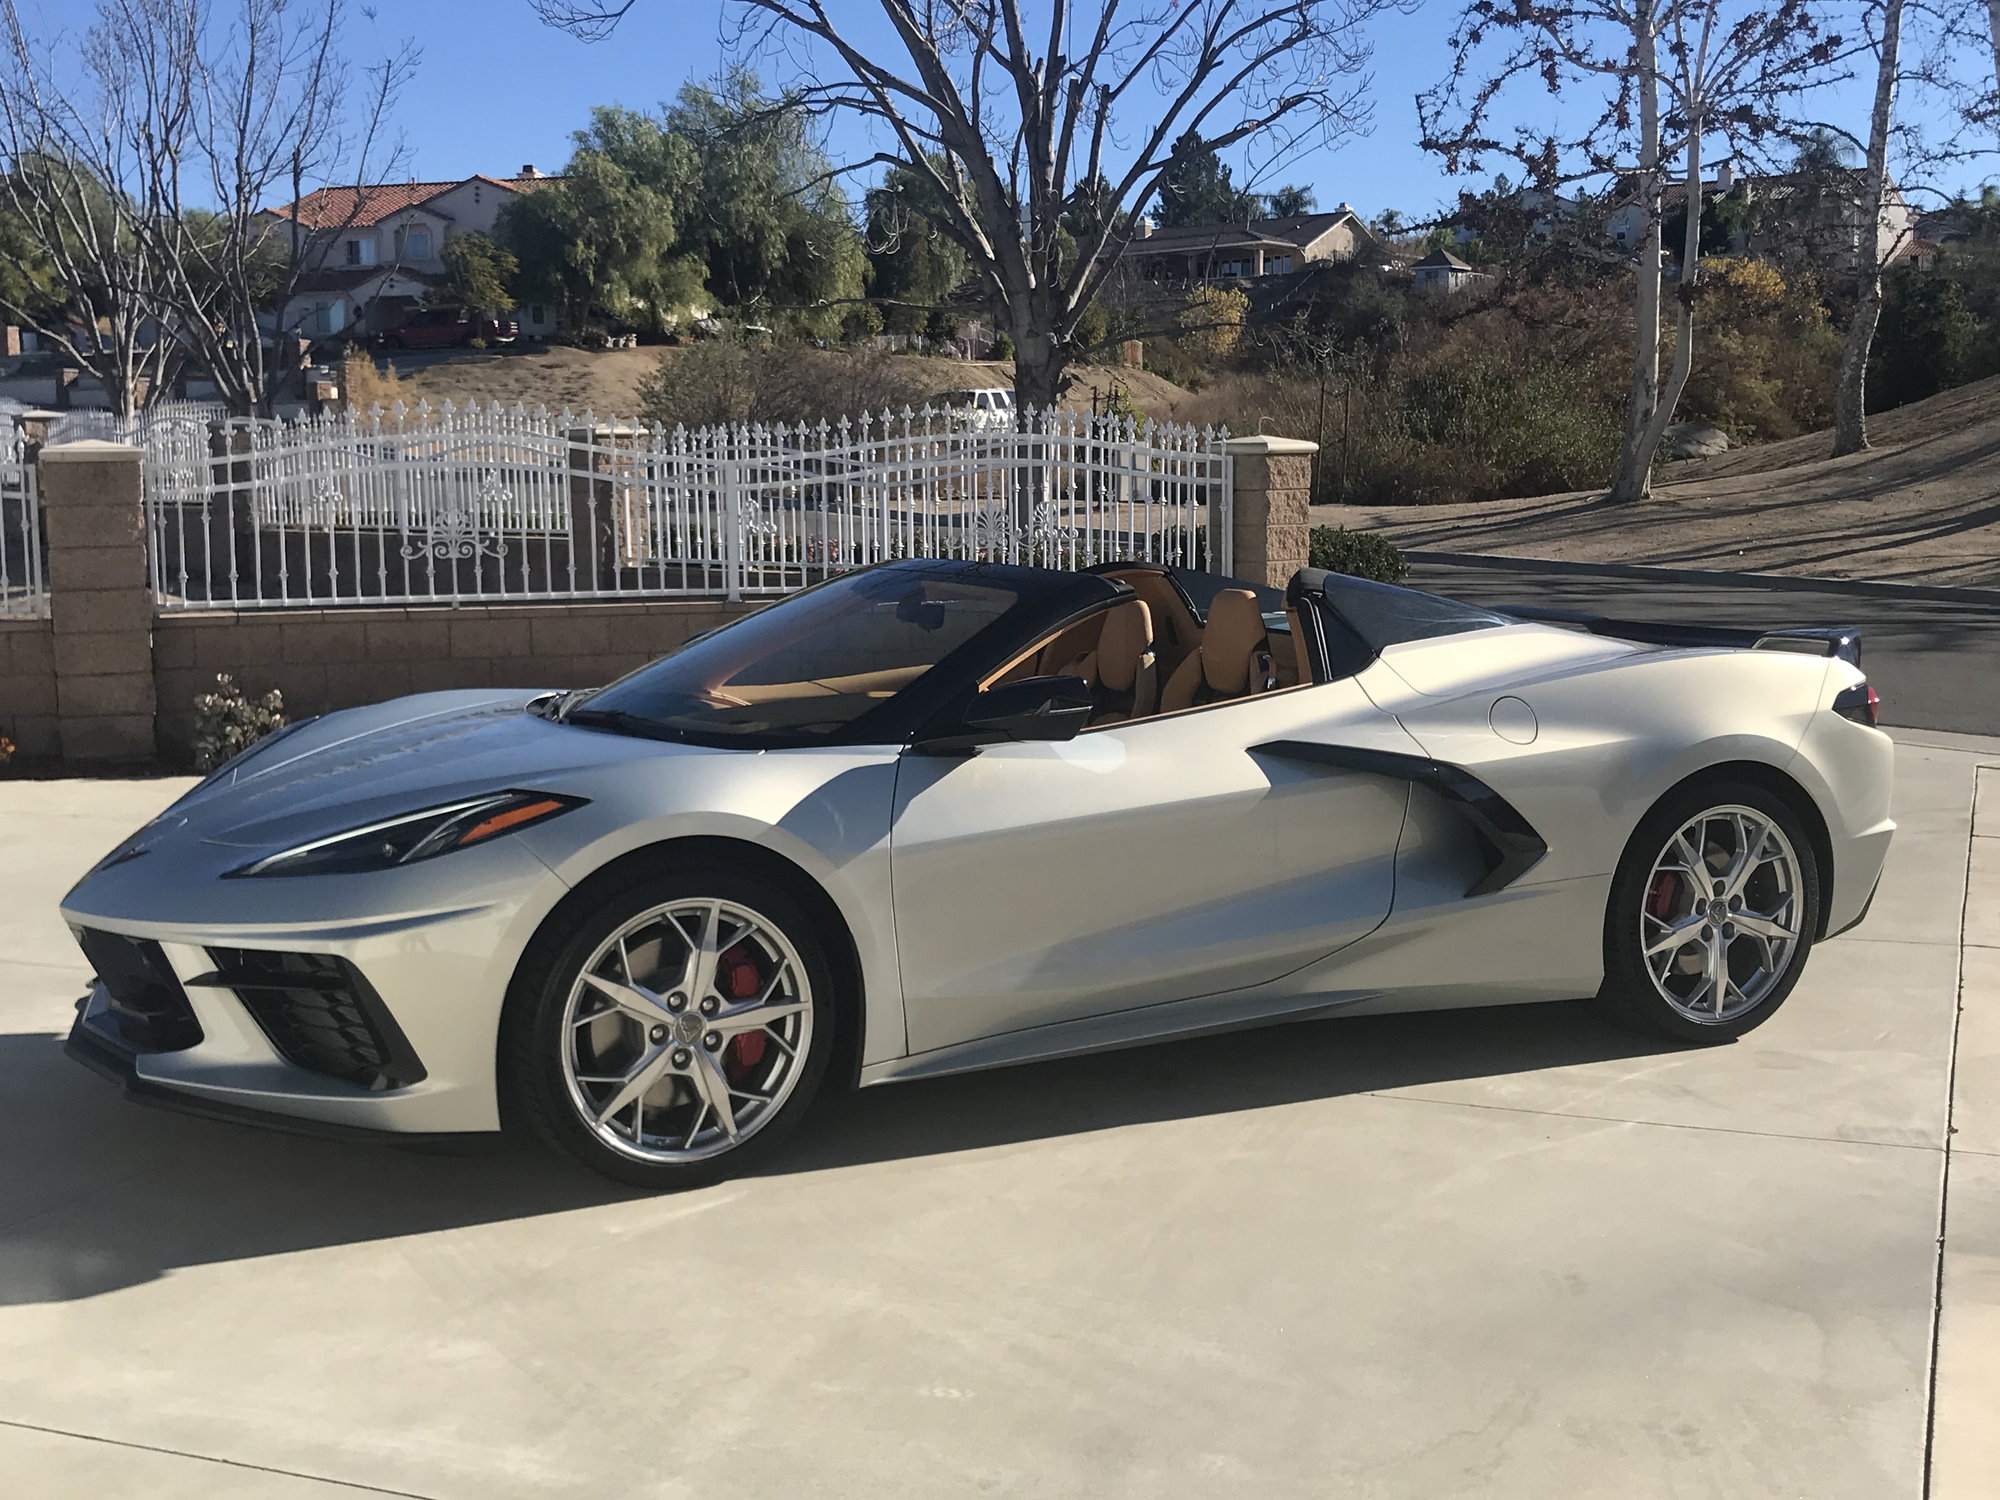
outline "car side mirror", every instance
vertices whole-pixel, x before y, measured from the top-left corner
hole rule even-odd
[[[1080,676],[1043,676],[999,684],[975,695],[959,719],[936,734],[925,736],[915,748],[927,753],[971,749],[983,744],[1017,742],[1070,740],[1086,726],[1095,708],[1089,684]]]

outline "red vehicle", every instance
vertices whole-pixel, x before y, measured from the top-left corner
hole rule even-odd
[[[491,317],[464,307],[446,306],[421,309],[401,324],[378,334],[378,342],[389,348],[423,349],[466,346],[478,339],[490,344],[506,344],[514,341],[519,331],[515,320]]]

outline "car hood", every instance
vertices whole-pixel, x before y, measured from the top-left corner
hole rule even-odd
[[[211,843],[250,848],[285,846],[470,796],[501,789],[561,790],[565,781],[595,768],[628,761],[744,752],[686,746],[555,724],[525,710],[538,694],[515,690],[504,693],[453,692],[421,695],[333,715],[305,726],[194,791],[166,811],[159,823]]]

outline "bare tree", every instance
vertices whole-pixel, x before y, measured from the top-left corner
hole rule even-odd
[[[811,108],[857,114],[880,128],[882,150],[842,170],[888,163],[922,183],[939,208],[941,229],[963,253],[1015,344],[1015,385],[1024,407],[1054,404],[1067,384],[1066,367],[1084,351],[1078,326],[1111,275],[1179,150],[1246,148],[1266,171],[1307,145],[1337,141],[1367,128],[1364,22],[1400,0],[1044,0],[1032,10],[1020,0],[876,0],[896,48],[866,48],[829,0],[737,0],[741,49],[783,53],[798,76],[790,96]],[[603,37],[633,7],[631,0],[533,0],[542,17],[588,38]]]
[[[171,372],[176,346],[159,336],[157,291],[161,278],[153,247],[139,227],[156,208],[144,192],[143,139],[111,110],[94,122],[81,113],[71,93],[58,84],[52,55],[62,38],[40,46],[26,28],[14,0],[0,0],[0,41],[4,41],[5,67],[0,69],[0,206],[21,259],[16,276],[0,282],[0,314],[37,333],[43,342],[99,381],[113,410],[128,416]]]
[[[32,42],[13,0],[0,0],[12,70],[0,88],[9,206],[39,253],[54,263],[74,310],[41,321],[76,327],[43,330],[95,373],[118,380],[120,410],[132,410],[146,374],[155,390],[172,364],[186,358],[205,368],[232,409],[267,413],[286,375],[284,311],[315,264],[317,247],[353,220],[366,198],[350,194],[345,214],[314,226],[264,211],[339,177],[361,183],[394,175],[400,153],[381,149],[378,131],[415,57],[406,51],[356,77],[338,48],[344,0],[98,0],[93,24],[81,38]],[[110,348],[90,356],[91,327],[108,328]],[[60,70],[53,59],[67,47],[76,65]]]
[[[369,185],[407,172],[407,151],[382,136],[399,88],[416,64],[410,50],[357,72],[338,50],[344,0],[232,0],[219,15],[206,0],[100,0],[105,30],[122,36],[150,10],[182,16],[197,48],[189,58],[126,42],[123,52],[149,103],[188,88],[189,150],[156,191],[162,211],[148,220],[166,276],[162,295],[191,354],[211,371],[221,395],[236,411],[268,414],[275,394],[297,366],[287,355],[301,331],[296,307],[301,284],[320,262],[318,251],[356,221],[368,201],[362,191],[347,195],[340,210],[309,226],[293,211],[272,218],[270,207],[294,208],[312,189],[335,182]]]
[[[1786,126],[1784,107],[1793,97],[1821,83],[1840,55],[1840,38],[1824,31],[1810,0],[1774,0],[1766,5],[1697,0],[1471,0],[1454,31],[1455,65],[1450,77],[1418,99],[1424,146],[1443,154],[1452,170],[1478,170],[1483,153],[1512,155],[1525,165],[1539,188],[1595,177],[1625,184],[1640,217],[1635,296],[1636,334],[1624,439],[1608,498],[1629,502],[1649,495],[1653,461],[1692,367],[1706,146],[1718,137],[1743,159]],[[1590,92],[1597,117],[1565,141],[1522,128],[1500,137],[1492,120],[1518,80],[1569,100]],[[1662,309],[1667,260],[1663,237],[1669,173],[1678,162],[1686,225],[1674,270],[1675,327],[1672,364],[1661,379]]]
[[[1876,79],[1858,207],[1858,233],[1855,245],[1857,283],[1855,302],[1845,334],[1835,402],[1835,455],[1859,452],[1869,446],[1866,428],[1866,374],[1882,306],[1884,268],[1902,244],[1883,246],[1881,228],[1889,191],[1888,161],[1902,69],[1901,58],[1905,0],[1882,0],[1878,18],[1870,17],[1869,40],[1876,53]]]

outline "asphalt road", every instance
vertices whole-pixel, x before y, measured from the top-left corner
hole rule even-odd
[[[1424,564],[1413,566],[1410,585],[1494,609],[1511,605],[1566,609],[1638,619],[1762,628],[1850,624],[1863,630],[1863,664],[1881,699],[1884,725],[2000,736],[2000,606],[1897,599],[1835,591],[1813,592],[1675,584],[1538,572]]]

